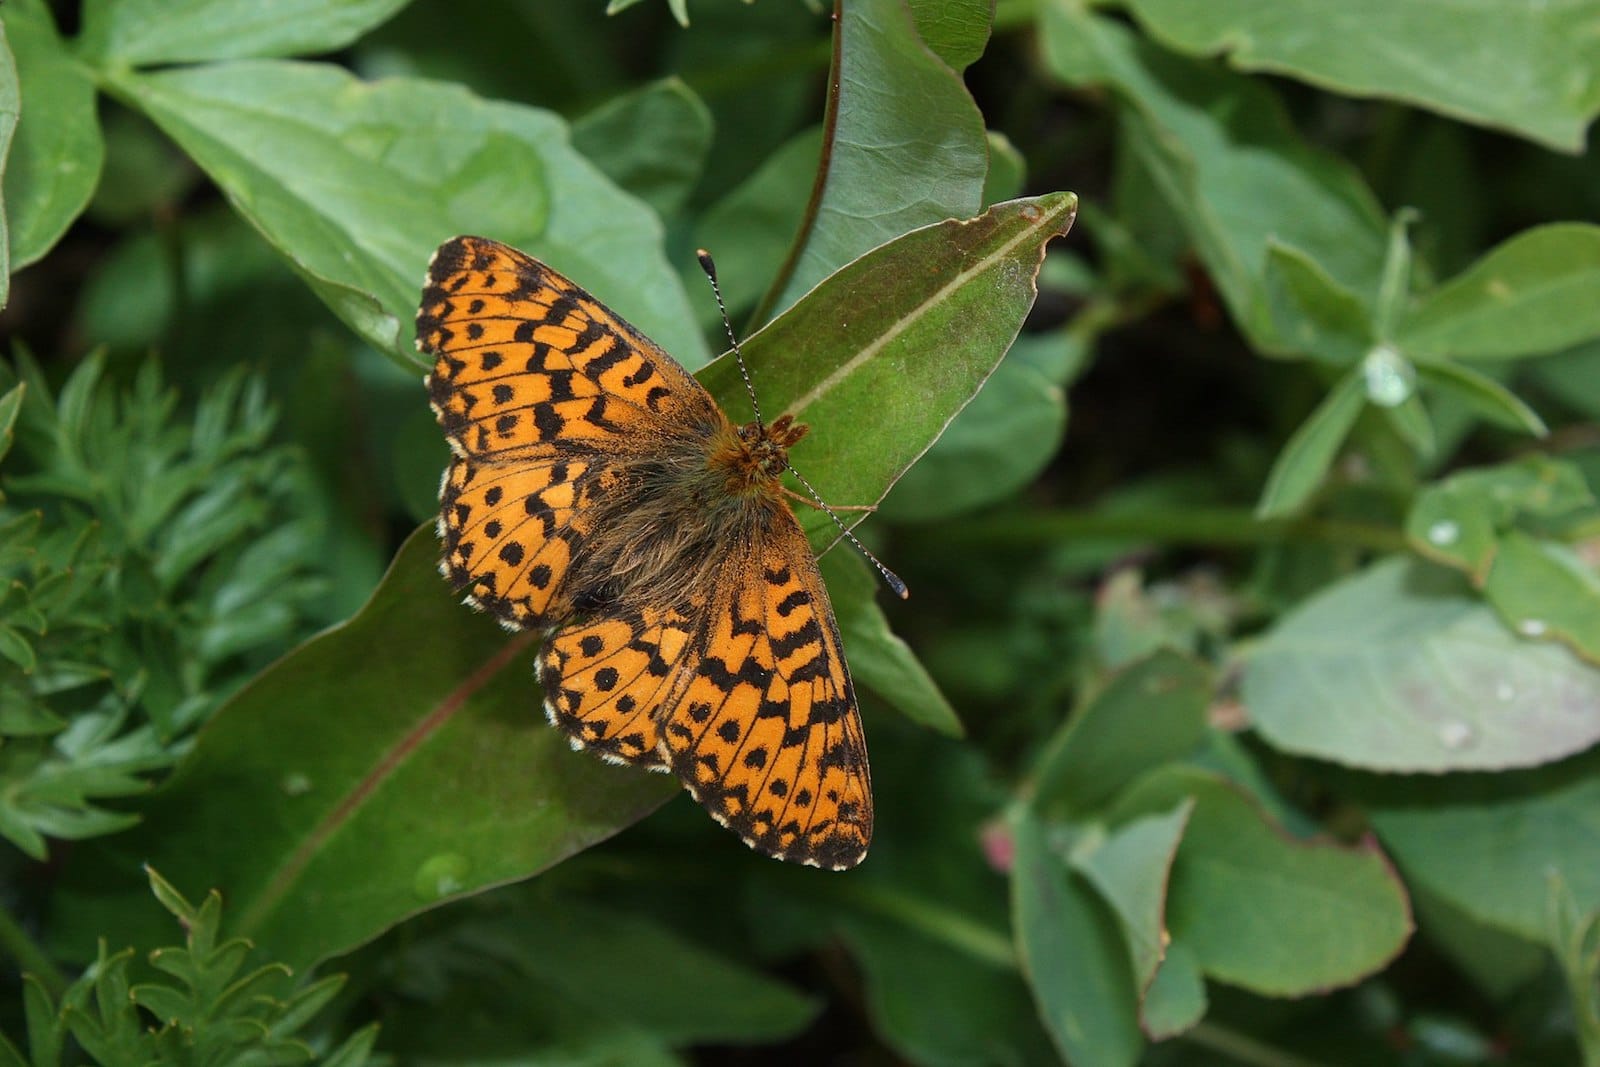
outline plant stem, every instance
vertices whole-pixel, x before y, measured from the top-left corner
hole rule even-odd
[[[47,954],[26,932],[7,908],[0,906],[0,949],[14,959],[23,973],[32,974],[42,982],[53,998],[59,998],[69,985],[68,980]]]
[[[1241,1064],[1251,1067],[1323,1067],[1318,1063],[1272,1046],[1257,1039],[1227,1028],[1202,1022],[1184,1034],[1183,1038],[1195,1044],[1224,1054]]]
[[[1409,546],[1403,533],[1393,528],[1360,522],[1316,519],[1262,520],[1247,511],[1224,508],[1120,513],[1053,511],[991,517],[951,523],[941,531],[940,540],[943,545],[1026,545],[1072,540],[1107,539],[1149,540],[1170,544],[1247,546],[1285,542],[1323,542],[1388,552],[1404,551]]]

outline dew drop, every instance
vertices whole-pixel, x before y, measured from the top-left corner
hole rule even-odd
[[[1370,402],[1383,407],[1396,407],[1411,398],[1415,385],[1415,369],[1392,345],[1380,344],[1370,350],[1364,358],[1362,368],[1366,391]]]
[[[280,787],[284,794],[292,797],[304,795],[312,790],[313,784],[309,776],[301,772],[293,771],[284,774],[280,782]]]
[[[1531,637],[1540,637],[1546,634],[1548,626],[1544,621],[1536,619],[1525,619],[1518,623],[1517,628],[1518,632],[1524,636]]]
[[[413,881],[413,889],[420,898],[427,900],[435,900],[454,894],[466,888],[466,876],[470,868],[470,860],[458,853],[446,852],[433,855],[420,864]]]
[[[1458,523],[1450,520],[1442,520],[1432,524],[1428,529],[1427,538],[1430,543],[1439,546],[1448,546],[1456,543],[1460,535],[1460,528]]]
[[[1472,744],[1475,739],[1475,734],[1471,726],[1463,722],[1450,722],[1442,725],[1438,732],[1440,741],[1449,749],[1458,750],[1465,748]]]

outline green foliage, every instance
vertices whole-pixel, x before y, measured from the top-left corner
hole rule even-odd
[[[291,451],[266,446],[274,421],[261,383],[234,372],[200,399],[191,422],[176,421],[177,397],[162,384],[157,364],[147,361],[122,396],[104,381],[104,356],[95,353],[82,363],[53,398],[39,366],[23,355],[22,376],[0,400],[0,424],[19,444],[5,458],[0,601],[0,783],[0,833],[30,856],[44,858],[47,838],[79,839],[126,829],[138,818],[99,803],[146,790],[151,772],[167,768],[186,750],[196,726],[261,663],[263,649],[281,648],[304,626],[302,606],[318,587],[307,571],[317,534],[315,521],[295,514],[302,471]]]
[[[274,963],[242,973],[252,946],[242,939],[219,940],[222,900],[214,890],[197,909],[152,869],[147,871],[154,897],[185,929],[185,946],[158,948],[149,954],[149,964],[159,974],[153,981],[135,981],[130,973],[135,953],[131,948],[110,955],[102,941],[96,961],[56,999],[39,979],[29,975],[26,990],[30,1056],[25,1059],[11,1043],[0,1037],[0,1061],[20,1067],[59,1067],[68,1036],[97,1065],[161,1063],[213,1067],[225,1065],[321,1063],[327,1067],[357,1067],[366,1062],[377,1032],[373,1026],[349,1036],[337,1049],[318,1055],[311,1045],[295,1037],[338,993],[344,977],[333,974],[296,990],[289,968]]]
[[[360,1063],[380,1044],[411,1063],[721,1063],[705,1046],[768,1045],[777,1059],[982,1063],[1600,1063],[1600,570],[1600,388],[1600,164],[1587,128],[1600,111],[1600,58],[1585,3],[853,0],[828,13],[790,0],[483,5],[426,0],[94,0],[0,5],[0,230],[14,371],[0,372],[0,801],[0,949],[33,977],[0,979],[3,1063]],[[792,460],[832,504],[879,507],[859,532],[910,582],[911,600],[879,606],[871,570],[845,548],[822,560],[869,730],[878,823],[869,860],[847,876],[773,864],[742,849],[664,778],[603,765],[542,724],[535,643],[465,611],[435,572],[434,493],[447,450],[425,405],[411,323],[427,256],[463,231],[514,243],[571,276],[674,354],[740,419],[750,403],[692,251],[712,248],[763,408],[813,425]],[[825,514],[799,509],[818,551],[838,540]],[[352,978],[290,979],[335,957]]]

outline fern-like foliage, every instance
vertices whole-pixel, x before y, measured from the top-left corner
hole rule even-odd
[[[48,837],[74,839],[114,832],[132,820],[96,802],[140,792],[182,753],[195,727],[264,660],[306,628],[303,606],[318,589],[313,572],[319,534],[303,501],[305,477],[297,452],[269,444],[274,418],[259,382],[235,373],[200,398],[191,419],[178,418],[178,400],[150,361],[121,395],[106,383],[100,356],[85,360],[54,397],[36,365],[21,352],[19,377],[0,365],[0,608],[0,834],[30,856],[43,858]]]
[[[111,1067],[156,1064],[178,1067],[259,1067],[317,1062],[330,1067],[358,1067],[366,1063],[377,1033],[376,1024],[362,1028],[325,1055],[296,1036],[338,992],[345,978],[334,974],[297,990],[289,967],[271,964],[240,974],[253,946],[243,938],[218,942],[222,897],[215,890],[196,908],[153,870],[147,871],[154,895],[187,931],[184,946],[158,949],[150,954],[149,963],[166,977],[164,981],[134,984],[127,973],[134,956],[132,948],[109,955],[103,941],[96,962],[56,1001],[37,978],[28,977],[24,991],[29,1054],[26,1058],[11,1041],[0,1035],[0,1067],[61,1067],[65,1060],[70,1039],[94,1063]]]

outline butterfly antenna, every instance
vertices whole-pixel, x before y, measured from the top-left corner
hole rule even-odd
[[[804,487],[820,509],[830,517],[844,536],[877,570],[891,590],[902,599],[908,598],[909,592],[904,582],[863,545],[832,508],[825,503],[818,492],[801,473],[785,461],[785,467]],[[697,258],[711,285],[743,380],[750,397],[758,426],[764,426],[755,391],[742,355],[742,351],[728,316],[718,281],[713,260],[709,252],[701,248],[697,253]]]
[[[842,534],[877,570],[892,592],[901,599],[909,598],[909,590],[905,583],[867,548],[853,533],[834,510],[825,503],[818,492],[801,473],[785,461],[785,466],[809,493],[819,508],[831,518]]]
[[[737,364],[752,404],[757,425],[764,428],[764,424],[756,394],[743,358],[741,348],[730,321],[720,289],[714,263],[709,252],[700,248],[697,252],[697,258],[710,283],[724,323],[726,333],[736,358]]]

